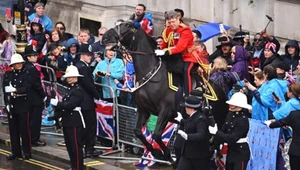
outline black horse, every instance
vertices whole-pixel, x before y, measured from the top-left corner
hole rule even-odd
[[[155,158],[168,160],[173,164],[174,162],[170,155],[170,151],[164,144],[161,139],[161,136],[168,122],[172,122],[177,115],[178,106],[176,106],[175,98],[176,92],[169,88],[168,73],[165,63],[155,55],[154,50],[156,47],[156,43],[154,39],[146,34],[143,29],[137,26],[141,20],[142,16],[134,21],[127,21],[107,31],[103,36],[103,44],[113,43],[116,44],[119,42],[128,50],[132,57],[136,74],[136,78],[138,89],[133,93],[133,97],[137,106],[137,113],[138,111],[136,126],[134,131],[135,135],[139,138],[146,147],[152,153]],[[206,97],[212,106],[213,116],[217,118],[215,123],[222,124],[224,122],[228,108],[225,102],[227,99],[222,89],[217,86],[214,82],[208,81],[204,81],[208,84],[206,92]],[[158,116],[157,122],[153,137],[162,149],[163,153],[157,149],[153,149],[152,145],[148,143],[141,130],[146,123],[150,116],[150,113]]]
[[[169,121],[174,121],[174,118],[177,116],[175,102],[175,94],[177,93],[169,88],[167,71],[165,63],[155,55],[154,50],[156,47],[156,43],[154,39],[146,34],[144,30],[140,27],[137,27],[137,23],[141,21],[142,17],[141,17],[134,21],[127,21],[122,23],[114,28],[107,31],[103,36],[103,44],[112,43],[117,43],[118,41],[128,50],[132,57],[136,74],[136,80],[139,84],[140,88],[133,93],[133,97],[137,107],[137,119],[136,126],[134,130],[135,135],[139,138],[149,151],[158,159],[164,159],[169,161],[172,163],[174,162],[170,155],[170,151],[164,144],[161,139],[163,131]],[[146,138],[143,135],[141,129],[146,123],[150,116],[150,113],[158,116],[156,127],[153,136],[154,140],[159,144],[163,152],[153,148],[151,144],[147,142]]]

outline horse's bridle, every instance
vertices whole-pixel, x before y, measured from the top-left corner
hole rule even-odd
[[[160,69],[162,65],[162,60],[163,59],[159,58],[159,61],[155,67],[150,70],[141,80],[137,81],[134,88],[131,88],[131,92],[133,92],[140,88],[150,81],[156,74]],[[125,37],[131,33],[133,33],[133,36],[131,40],[129,48],[131,48],[132,44],[133,43],[135,39],[135,35],[137,31],[137,29],[136,28],[132,28],[131,30],[127,32],[122,36],[121,35],[120,30],[120,26],[121,24],[118,25],[118,26],[114,28],[115,31],[119,37],[119,42]],[[130,54],[150,55],[156,54],[154,52],[150,53],[143,52],[137,51],[132,51],[122,48],[120,43],[118,43],[117,42],[118,49],[121,53]]]
[[[117,33],[119,37],[119,41],[122,41],[125,36],[126,38],[126,36],[130,34],[128,33],[133,33],[135,36],[136,30],[137,32],[136,28],[129,29],[131,30],[127,32],[122,36],[121,37],[120,26],[122,24],[118,24],[120,25],[116,25],[118,26],[114,28],[115,32]]]
[[[133,36],[131,40],[129,48],[131,48],[131,46],[135,39],[135,35],[137,31],[137,29],[136,28],[132,28],[131,30],[127,32],[122,36],[121,35],[120,30],[120,26],[122,24],[118,24],[120,25],[117,25],[118,26],[114,28],[114,30],[117,34],[119,38],[119,42],[123,40],[124,38],[125,37],[131,33],[133,33]],[[124,51],[123,47],[121,52],[133,54],[148,55],[156,54],[154,52],[150,53],[143,52],[137,51],[125,50]],[[120,46],[120,44],[117,45]]]

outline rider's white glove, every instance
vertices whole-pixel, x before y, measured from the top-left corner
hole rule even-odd
[[[156,51],[155,49],[155,53],[157,56],[161,56],[165,55],[165,51],[163,50],[161,50],[157,49]]]

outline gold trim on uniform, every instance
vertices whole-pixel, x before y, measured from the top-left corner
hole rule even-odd
[[[178,87],[174,86],[173,84],[173,80],[172,73],[170,72],[168,72],[168,76],[169,88],[177,92],[178,91]]]

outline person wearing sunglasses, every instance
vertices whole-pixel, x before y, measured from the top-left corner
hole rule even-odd
[[[250,62],[253,67],[259,68],[263,69],[263,65],[262,65],[265,61],[266,60],[264,52],[265,46],[268,42],[271,42],[275,44],[276,47],[275,52],[276,50],[276,54],[280,48],[280,44],[277,39],[273,36],[270,36],[266,30],[264,30],[259,33],[256,34],[254,38],[252,55],[251,56],[251,62]],[[257,60],[259,62],[253,62]]]
[[[65,24],[63,22],[59,21],[55,24],[55,28],[59,30],[61,34],[63,39],[66,41],[72,38],[74,38],[74,36],[72,34],[65,32],[66,30]]]
[[[248,58],[249,58],[247,50],[242,46],[241,45],[237,45],[233,47],[232,46],[231,52],[232,68],[231,66],[229,77],[230,75],[233,84],[234,84],[241,80],[245,79],[249,79],[248,66]]]

